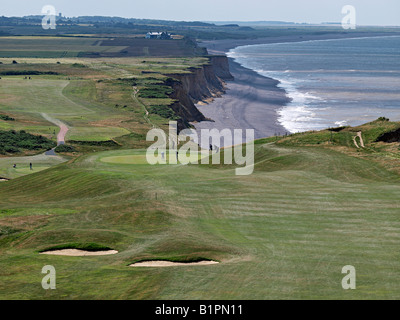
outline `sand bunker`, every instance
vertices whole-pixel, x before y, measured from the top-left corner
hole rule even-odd
[[[76,249],[63,249],[61,250],[54,250],[42,252],[40,254],[56,255],[69,256],[94,256],[109,255],[116,254],[119,252],[115,250],[94,251],[88,251]]]
[[[135,267],[162,267],[183,266],[193,266],[210,265],[217,264],[220,262],[214,261],[208,261],[188,262],[176,262],[159,260],[155,260],[153,261],[146,261],[138,262],[130,265],[128,266]]]

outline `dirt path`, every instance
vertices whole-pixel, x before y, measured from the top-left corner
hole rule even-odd
[[[149,118],[149,112],[146,107],[139,99],[137,95],[139,91],[137,88],[138,87],[133,86],[133,90],[132,99],[136,101],[136,102],[142,106],[145,112],[144,120],[145,119],[153,128],[157,128],[156,127],[151,121]]]
[[[362,136],[362,132],[360,131],[356,133],[358,134],[357,135],[353,137],[353,141],[356,147],[357,148],[359,149],[361,145],[362,148],[365,148],[364,143]],[[360,140],[360,146],[358,144],[356,138],[358,137]]]
[[[69,131],[69,127],[64,123],[61,121],[57,119],[55,119],[44,113],[41,113],[42,117],[46,119],[48,121],[56,125],[60,128],[60,130],[57,136],[57,145],[65,144],[65,137],[68,131]]]
[[[363,149],[365,147],[364,144],[362,136],[362,132],[360,130],[358,133],[357,131],[357,136],[358,136],[360,140],[360,144]]]

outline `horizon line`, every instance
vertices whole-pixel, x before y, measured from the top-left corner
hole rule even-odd
[[[85,17],[103,17],[112,18],[142,20],[156,20],[160,21],[181,22],[199,22],[212,24],[219,23],[225,23],[229,24],[238,23],[274,23],[282,25],[289,24],[299,25],[322,26],[320,25],[328,26],[341,25],[341,22],[300,22],[277,20],[177,20],[171,19],[149,18],[141,18],[116,16],[100,15],[81,15],[77,16],[70,16],[72,17],[61,16],[64,18],[69,19]],[[10,16],[4,15],[0,16],[2,18],[18,18],[35,17],[46,16],[43,14],[29,14],[31,15],[17,16]],[[359,24],[356,26],[365,27],[400,27],[400,25],[385,25],[363,24]]]

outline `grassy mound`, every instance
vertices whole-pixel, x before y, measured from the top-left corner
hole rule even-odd
[[[76,249],[81,250],[94,252],[97,251],[104,251],[113,250],[112,248],[94,243],[71,243],[67,244],[64,244],[47,248],[39,251],[39,252],[43,252],[59,250],[68,249]]]

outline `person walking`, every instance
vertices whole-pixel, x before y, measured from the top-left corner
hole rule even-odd
[[[33,166],[31,162],[30,165],[30,170],[33,170]]]

